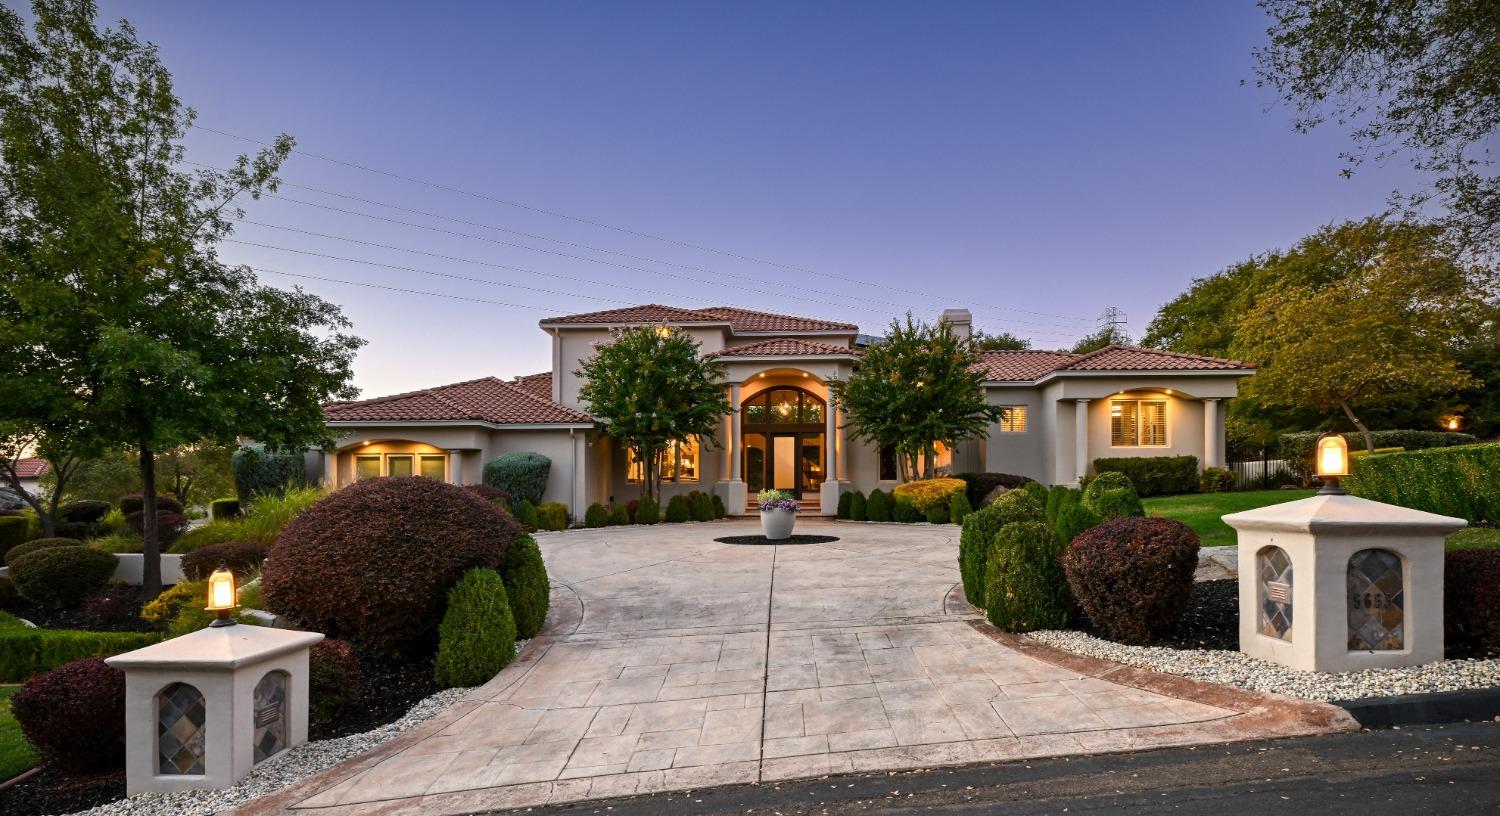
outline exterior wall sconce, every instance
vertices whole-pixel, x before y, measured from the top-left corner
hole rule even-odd
[[[227,568],[221,567],[211,574],[208,580],[208,594],[206,610],[215,612],[217,617],[209,626],[214,627],[233,626],[236,622],[232,616],[232,612],[237,606],[237,596],[233,574]]]
[[[1341,434],[1331,432],[1321,435],[1318,441],[1316,455],[1316,471],[1323,484],[1319,493],[1323,495],[1342,495],[1348,493],[1340,484],[1340,479],[1348,475],[1349,467],[1349,456],[1347,442]]]
[[[1456,416],[1451,416],[1445,420],[1444,427],[1449,431],[1458,431],[1460,427],[1460,419]]]

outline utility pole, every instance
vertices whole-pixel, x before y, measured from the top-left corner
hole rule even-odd
[[[1098,325],[1101,331],[1106,332],[1111,342],[1128,343],[1128,337],[1125,332],[1125,325],[1128,319],[1127,315],[1118,307],[1110,306],[1101,315]]]

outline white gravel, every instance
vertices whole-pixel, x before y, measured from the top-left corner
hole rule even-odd
[[[1320,701],[1346,700],[1500,686],[1500,660],[1448,660],[1423,666],[1342,673],[1323,673],[1297,670],[1249,657],[1237,651],[1207,650],[1182,650],[1117,644],[1075,631],[1048,630],[1029,633],[1036,640],[1072,652],[1199,680]]]
[[[232,788],[217,790],[201,790],[171,793],[145,793],[79,812],[91,816],[126,814],[133,816],[207,816],[276,792],[340,762],[368,751],[440,713],[467,694],[471,689],[458,688],[441,691],[417,703],[399,720],[364,733],[304,744],[286,751],[264,762]]]

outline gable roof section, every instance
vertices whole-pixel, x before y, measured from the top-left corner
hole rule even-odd
[[[1075,354],[1063,351],[1025,350],[1000,350],[979,352],[985,380],[991,382],[1035,382],[1049,375],[1076,372],[1186,371],[1253,371],[1253,366],[1235,360],[1119,345],[1111,345],[1087,354]]]
[[[711,358],[758,357],[801,356],[833,356],[856,357],[863,353],[848,347],[793,338],[774,338],[741,346],[733,347],[708,355]]]
[[[551,371],[547,371],[515,378],[513,383],[534,396],[551,401],[553,379]]]
[[[763,312],[734,307],[722,306],[699,309],[688,309],[657,304],[635,306],[549,318],[540,321],[540,326],[567,325],[618,325],[668,323],[703,324],[727,324],[733,333],[740,334],[857,331],[858,325],[812,318]]]
[[[1026,350],[996,350],[979,352],[985,381],[1012,382],[1031,382],[1073,361],[1078,355],[1060,351]]]
[[[17,460],[15,465],[16,477],[20,479],[36,479],[46,474],[50,468],[48,461],[40,457],[28,457]]]
[[[325,419],[330,423],[349,422],[423,422],[466,421],[503,425],[576,425],[593,423],[589,416],[536,395],[528,388],[493,377],[479,379],[394,395],[352,402],[334,403],[324,406]]]

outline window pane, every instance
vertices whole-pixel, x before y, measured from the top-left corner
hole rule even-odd
[[[758,395],[746,404],[744,408],[745,416],[744,421],[747,423],[764,423],[768,421],[766,405],[766,398],[764,394]]]
[[[1167,446],[1166,411],[1166,401],[1144,401],[1140,404],[1141,444],[1147,446]]]
[[[392,477],[403,476],[411,476],[413,473],[413,457],[409,455],[392,455],[387,457],[387,475]]]
[[[824,404],[815,397],[803,394],[802,417],[802,422],[809,423],[821,423],[825,420],[823,415]]]
[[[823,442],[825,434],[819,434],[803,434],[801,450],[803,471],[802,475],[803,489],[808,490],[815,489],[824,482],[824,447]]]
[[[1005,414],[1000,421],[998,429],[1002,432],[1025,432],[1027,420],[1026,406],[1004,406]]]
[[[633,448],[626,448],[627,462],[627,482],[640,482],[644,477],[644,464],[637,450]]]
[[[765,488],[766,442],[765,434],[753,433],[745,433],[744,438],[744,467],[745,471],[743,477],[746,483],[748,493],[752,496]]]
[[[377,455],[362,455],[355,458],[355,480],[380,477],[381,473],[380,462],[381,457]]]
[[[439,455],[424,455],[420,457],[421,476],[441,481],[445,478],[445,456]]]
[[[659,455],[659,470],[663,481],[673,481],[677,478],[676,455],[677,442],[670,442]]]
[[[688,438],[677,444],[678,476],[678,482],[694,482],[699,481],[699,469],[700,447],[698,438],[694,436]]]
[[[1116,400],[1111,402],[1111,446],[1134,446],[1138,445],[1137,424],[1137,402],[1129,400]],[[1086,410],[1086,406],[1080,406],[1077,410]]]
[[[774,390],[768,395],[770,420],[774,423],[798,423],[798,399],[800,395],[798,392],[789,390]]]

